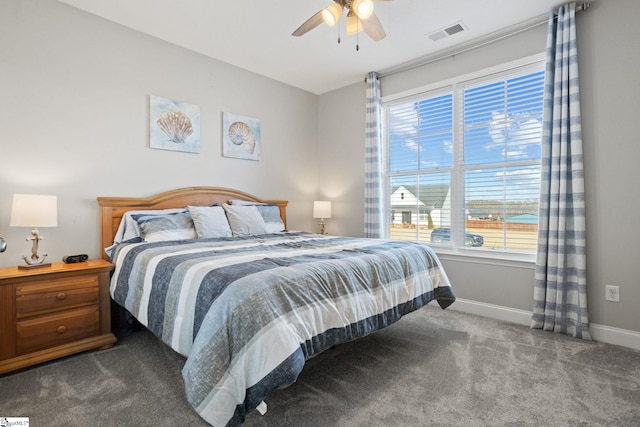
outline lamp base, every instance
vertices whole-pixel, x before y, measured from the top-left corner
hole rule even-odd
[[[47,267],[51,267],[51,263],[42,263],[44,264],[25,265],[19,265],[18,268],[20,270],[28,270],[42,268]]]
[[[325,224],[326,226],[324,219],[321,219],[320,223],[319,223],[321,227],[320,232],[321,235],[326,235],[328,234],[325,229]]]

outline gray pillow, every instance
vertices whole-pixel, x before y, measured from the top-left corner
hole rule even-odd
[[[185,211],[177,213],[161,215],[146,215],[134,216],[139,225],[141,237],[148,242],[152,242],[176,240],[195,239],[197,236],[192,219],[189,213]]]
[[[271,204],[254,202],[236,199],[229,200],[232,205],[242,206],[251,205],[255,205],[265,222],[268,232],[271,233],[286,231],[284,224],[280,215],[280,207],[276,204]]]
[[[223,204],[232,233],[235,236],[243,236],[263,234],[269,233],[263,218],[255,205],[233,205]]]
[[[192,218],[198,238],[205,238],[228,237],[232,237],[232,232],[224,210],[221,206],[188,206],[187,208]]]

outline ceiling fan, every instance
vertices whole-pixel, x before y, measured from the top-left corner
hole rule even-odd
[[[319,25],[324,22],[333,27],[339,20],[343,14],[345,9],[347,10],[346,19],[346,34],[355,34],[363,30],[370,38],[377,42],[385,38],[386,34],[379,20],[373,10],[373,1],[392,1],[390,0],[334,0],[333,4],[321,10],[315,14],[291,34],[294,36],[300,36],[305,34]],[[340,37],[337,42],[340,43]]]

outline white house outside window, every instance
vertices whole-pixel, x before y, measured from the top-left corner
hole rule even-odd
[[[543,64],[538,62],[533,65],[507,70],[471,80],[448,82],[447,86],[392,101],[385,101],[383,105],[385,124],[384,134],[387,153],[386,183],[388,191],[388,234],[393,239],[422,241],[442,247],[524,253],[536,253],[538,202],[540,183],[540,146],[542,122],[544,74]]]

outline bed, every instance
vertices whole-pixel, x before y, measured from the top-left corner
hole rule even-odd
[[[286,201],[261,199],[244,192],[220,187],[191,187],[166,192],[147,198],[99,197],[101,245],[105,250],[103,257],[115,264],[110,289],[112,298],[165,343],[186,358],[183,374],[187,399],[201,417],[214,426],[240,425],[251,410],[265,411],[265,399],[272,390],[292,384],[302,370],[306,360],[335,345],[362,337],[396,322],[404,315],[435,300],[444,310],[455,300],[448,278],[435,254],[428,246],[416,243],[292,232],[286,229]]]

